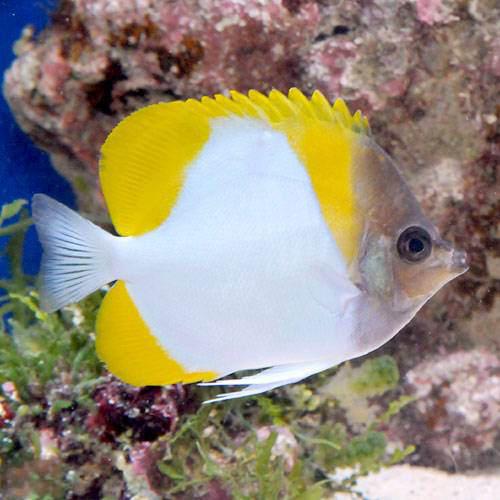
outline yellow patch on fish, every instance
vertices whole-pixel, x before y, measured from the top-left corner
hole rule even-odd
[[[135,386],[172,384],[180,382],[187,383],[217,379],[217,374],[213,372],[188,372],[162,348],[141,317],[128,293],[124,282],[118,281],[106,295],[101,305],[97,319],[96,328],[96,350],[100,359],[104,361],[111,372],[124,381]]]
[[[185,171],[207,140],[210,132],[209,121],[206,116],[191,111],[183,102],[172,102],[149,106],[134,113],[120,123],[110,134],[102,147],[100,167],[100,180],[105,199],[114,225],[119,234],[126,236],[136,236],[147,232],[155,228],[167,218],[176,201],[183,184]]]

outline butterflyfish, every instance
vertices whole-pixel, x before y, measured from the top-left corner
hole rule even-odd
[[[358,110],[353,116],[341,98],[332,104],[317,90],[310,99],[293,87],[286,95],[274,89],[267,95],[254,91],[149,105],[125,118],[112,131],[102,146],[99,173],[103,193],[117,236],[112,235],[46,195],[36,194],[32,202],[33,216],[44,251],[41,267],[41,305],[45,311],[54,311],[79,300],[107,284],[114,282],[101,303],[96,322],[96,351],[111,373],[135,386],[201,382],[219,386],[244,386],[238,391],[220,394],[215,401],[258,394],[302,379],[377,348],[391,339],[442,286],[467,270],[466,255],[447,242],[425,215],[392,159],[373,141],[367,120]],[[253,375],[224,379],[240,370],[261,370]]]

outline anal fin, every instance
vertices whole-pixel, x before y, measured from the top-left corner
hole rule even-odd
[[[161,346],[144,321],[131,298],[123,281],[118,281],[112,289],[108,292],[101,305],[97,319],[96,330],[96,347],[97,353],[101,360],[106,363],[109,371],[125,382],[135,386],[154,385],[164,385],[176,383],[190,383],[205,380],[212,380],[218,376],[214,372],[189,372],[178,362]]]

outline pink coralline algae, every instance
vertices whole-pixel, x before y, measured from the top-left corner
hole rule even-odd
[[[489,454],[493,453],[500,426],[500,359],[484,350],[473,350],[468,352],[460,351],[450,354],[430,358],[416,366],[406,374],[405,386],[408,393],[417,400],[409,406],[405,416],[392,423],[393,432],[404,440],[411,439],[413,443],[418,445],[417,454],[412,458],[423,464],[456,470],[477,466]]]
[[[444,23],[458,20],[458,17],[453,15],[454,7],[454,0],[415,0],[418,19],[425,24],[432,25],[436,23]]]

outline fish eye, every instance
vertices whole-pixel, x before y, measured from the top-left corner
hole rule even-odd
[[[430,255],[432,248],[432,241],[428,232],[423,228],[416,226],[411,226],[403,231],[400,235],[397,242],[397,249],[400,257],[410,263],[420,262],[426,259]]]

